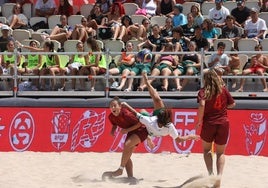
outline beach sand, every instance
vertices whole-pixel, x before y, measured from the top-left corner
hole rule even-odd
[[[132,157],[134,165],[134,175],[139,181],[132,182],[126,181],[126,173],[124,172],[122,176],[113,180],[102,181],[101,176],[104,171],[116,170],[119,166],[121,153],[95,153],[91,152],[85,153],[68,153],[70,152],[54,153],[24,152],[0,152],[0,188],[73,188],[77,187],[82,188],[96,188],[131,187],[135,188],[164,187],[171,187],[180,185],[189,178],[199,175],[206,175],[206,170],[202,154],[195,154],[185,155],[173,153],[161,153],[157,154],[143,153],[134,153]],[[268,185],[268,157],[256,156],[247,156],[227,155],[224,172],[222,179],[221,188],[266,188]],[[135,183],[135,185],[129,185]]]

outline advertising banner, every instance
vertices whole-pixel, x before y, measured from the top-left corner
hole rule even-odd
[[[66,151],[75,152],[118,152],[122,151],[126,135],[122,135],[119,128],[116,131],[115,136],[110,135],[111,127],[108,117],[110,113],[110,108],[44,108],[2,107],[0,111],[0,151],[23,151],[56,152]],[[228,112],[230,123],[230,134],[226,154],[235,155],[257,155],[268,156],[267,129],[267,125],[268,111],[258,110],[229,110]],[[193,153],[202,153],[202,141],[186,141],[179,144],[174,142],[170,136],[158,137],[152,138],[156,146],[152,151],[147,145],[146,141],[138,146],[135,152],[149,152],[158,153],[162,152]],[[195,125],[197,121],[197,109],[173,109],[173,121],[180,135],[199,134],[200,130],[195,131]],[[151,112],[152,109],[145,109]]]

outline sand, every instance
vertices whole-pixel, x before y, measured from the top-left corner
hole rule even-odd
[[[68,153],[70,152],[54,153],[24,152],[0,152],[0,188],[73,188],[77,187],[82,188],[130,187],[134,188],[165,187],[169,187],[178,186],[191,177],[199,175],[206,175],[206,171],[203,159],[201,154],[182,155],[174,153],[147,154],[134,153],[132,157],[134,164],[134,174],[138,181],[126,181],[126,173],[114,180],[101,181],[102,172],[117,169],[120,161],[121,153],[95,153],[91,152],[85,153]],[[226,163],[223,176],[222,177],[221,188],[264,188],[268,186],[268,157],[256,156],[246,156],[228,155],[226,158]]]

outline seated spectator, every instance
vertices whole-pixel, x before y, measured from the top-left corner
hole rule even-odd
[[[152,63],[153,55],[152,55],[150,50],[145,48],[141,50],[140,50],[136,56],[136,63],[132,69],[130,73],[131,76],[137,76],[142,75],[145,71],[148,74],[152,73],[151,72]],[[140,81],[139,86],[138,85],[137,91],[143,91],[143,87],[145,83],[144,80],[143,76]]]
[[[78,54],[74,54],[76,55],[72,55],[68,64],[64,69],[61,69],[61,75],[69,75],[73,76],[78,75],[82,67],[87,65],[89,60],[89,59],[88,55]],[[84,52],[84,43],[80,41],[76,43],[76,46],[77,52],[81,53]],[[74,90],[76,89],[76,79],[74,78],[72,78],[71,89]],[[64,91],[65,89],[65,79],[63,79],[63,83],[62,88],[61,88],[58,90]]]
[[[95,25],[97,25],[98,29],[100,27],[106,27],[107,22],[107,18],[103,13],[101,7],[101,5],[97,3],[96,3],[93,8],[90,12],[90,14],[88,20],[91,25],[88,26]],[[93,26],[92,28],[94,28]]]
[[[172,17],[173,22],[173,26],[175,27],[187,24],[187,20],[185,15],[182,13],[183,9],[183,6],[180,4],[176,4],[174,7],[173,14],[171,15]]]
[[[12,55],[2,54],[0,58],[0,63],[1,61],[0,68],[0,75],[5,74],[14,75],[15,68],[15,64],[16,59],[17,57],[17,65],[16,67],[20,67],[19,66],[21,62],[21,56],[19,55],[18,54],[16,58],[16,56],[11,54]],[[10,53],[14,53],[15,48],[15,44],[13,40],[9,40],[7,44],[7,50],[3,52]],[[10,82],[8,82],[8,86],[10,89],[10,91],[13,87],[14,85],[14,81],[12,78]]]
[[[174,55],[163,54],[158,58],[157,58],[154,66],[151,73],[151,78],[148,80],[150,84],[155,80],[154,76],[160,76],[158,75],[165,76],[170,76],[175,68],[177,67],[178,63],[178,56]],[[161,51],[162,52],[174,52],[173,44],[169,43],[165,45]],[[168,78],[162,78],[162,89],[163,91],[167,91],[168,89]],[[142,90],[147,87],[145,83],[144,85],[140,86],[139,88]]]
[[[134,38],[135,39],[139,40],[140,41],[146,41],[148,37],[147,36],[149,35],[150,29],[150,20],[146,18],[144,18],[141,25],[135,24],[131,25],[128,27],[126,32],[129,36],[128,38],[129,40]]]
[[[1,28],[2,37],[1,35],[0,38],[0,51],[2,52],[7,50],[7,45],[10,40],[11,40],[15,41],[13,37],[11,35],[11,31],[10,27],[6,25],[2,25]]]
[[[195,26],[200,25],[202,25],[204,19],[202,14],[201,13],[199,6],[196,4],[195,4],[191,6],[191,12],[194,18],[194,24]]]
[[[250,19],[246,20],[244,30],[245,28],[244,33],[245,37],[249,38],[253,38],[259,41],[262,39],[264,34],[267,29],[266,23],[264,19],[259,18],[259,10],[258,12],[257,8],[251,8],[250,11]]]
[[[188,53],[183,55],[182,57],[182,61],[178,66],[175,70],[174,68],[173,74],[175,77],[176,91],[181,91],[185,87],[188,82],[188,78],[184,78],[182,84],[180,84],[180,80],[179,76],[181,75],[185,75],[189,76],[198,74],[200,69],[201,63],[201,58],[200,54],[197,54],[196,49],[196,43],[193,41],[191,41],[188,46],[189,50],[192,53],[188,54]]]
[[[228,55],[224,53],[225,47],[225,43],[221,42],[220,41],[217,45],[217,52],[216,54],[212,54],[209,59],[207,63],[208,66],[205,70],[204,68],[204,72],[208,71],[208,70],[213,68],[216,69],[219,76],[225,75],[229,73],[229,59]]]
[[[109,0],[97,0],[96,3],[97,4],[101,5],[100,6],[100,8],[103,14],[106,15],[111,11],[111,8],[113,4],[113,1]]]
[[[197,49],[195,50],[200,51],[201,51],[202,48],[204,51],[208,51],[210,47],[210,45],[208,41],[205,37],[202,36],[202,27],[200,26],[195,26],[195,28],[194,37],[190,40],[193,41],[196,43]]]
[[[230,39],[234,42],[234,48],[237,49],[238,49],[237,44],[238,46],[238,41],[241,37],[241,34],[239,32],[238,26],[235,25],[235,19],[232,15],[228,15],[226,18],[226,25],[223,27],[222,32],[221,38],[225,38]]]
[[[157,9],[156,11],[157,15],[166,15],[171,14],[173,10],[176,3],[176,1],[174,0],[159,0],[161,1],[157,1]]]
[[[72,27],[68,25],[67,18],[65,15],[61,15],[60,18],[60,20],[61,24],[57,24],[52,30],[51,35],[50,33],[49,37],[46,37],[46,39],[56,40],[60,42],[63,45],[65,41],[66,41],[71,38],[72,32],[73,32],[73,28]]]
[[[125,14],[125,11],[123,5],[120,3],[115,3],[117,2],[113,3],[111,12],[108,15],[108,19],[107,26],[112,28],[113,35],[112,40],[116,40],[117,39],[122,40],[122,36],[120,32],[121,32],[121,22],[122,16],[126,15]]]
[[[8,0],[8,3],[18,3],[22,6],[27,3],[32,4],[33,4],[33,0]]]
[[[171,42],[174,46],[175,48],[174,52],[175,50],[175,52],[188,51],[188,45],[189,39],[185,37],[184,37],[183,33],[183,29],[180,27],[175,27],[174,29],[173,27],[172,34],[173,37],[171,38],[167,38],[167,42]]]
[[[202,36],[207,39],[210,44],[210,47],[214,46],[213,45],[214,40],[217,39],[219,34],[215,28],[212,21],[210,19],[206,19],[203,21],[202,28]]]
[[[89,64],[81,67],[81,70],[79,71],[80,75],[89,75],[94,76],[104,74],[106,73],[106,68],[107,68],[105,55],[101,54],[101,49],[100,49],[96,40],[96,39],[90,37],[87,39],[87,43],[89,50],[90,48],[89,55]],[[95,88],[96,78],[91,78],[90,91],[95,91]],[[85,90],[85,81],[86,80],[82,79],[80,81],[82,89],[83,90]],[[96,53],[98,54],[93,54]]]
[[[188,13],[187,15],[187,19],[188,23],[184,25],[181,26],[181,27],[183,30],[183,35],[189,39],[190,40],[194,35],[194,18],[192,14],[193,13]]]
[[[268,1],[266,0],[260,0],[259,3],[260,8],[260,12],[268,12]]]
[[[137,35],[137,31],[139,30],[139,26],[138,25],[134,25],[132,20],[130,16],[126,15],[125,15],[121,18],[120,35],[118,38],[125,42],[127,42],[127,41],[132,39],[132,37],[136,37]]]
[[[228,14],[229,16],[230,14],[229,10],[225,7],[223,5],[223,0],[215,0],[215,7],[209,10],[209,13],[208,18],[212,20],[215,25],[213,26],[218,27],[223,27],[225,24],[225,20]]]
[[[109,74],[114,75],[118,74],[122,75],[121,81],[119,86],[115,88],[110,88],[115,90],[120,91],[124,88],[127,80],[128,79],[128,81],[127,88],[123,91],[128,92],[133,90],[133,78],[127,78],[126,76],[129,76],[133,66],[134,66],[135,62],[135,55],[133,52],[133,50],[134,46],[132,42],[127,42],[126,47],[126,51],[122,52],[121,58],[119,59],[120,65],[117,67],[113,68],[109,70]],[[112,85],[115,85],[114,81]]]
[[[95,37],[96,35],[96,30],[95,30],[91,27],[88,26],[88,22],[86,18],[84,17],[82,17],[81,20],[81,24],[76,24],[71,37],[72,39],[82,41],[83,43],[86,42],[87,38],[90,37]]]
[[[146,15],[148,18],[152,18],[151,17],[156,15],[157,3],[157,1],[155,0],[143,0],[142,7],[142,9],[146,10]]]
[[[235,24],[240,27],[243,27],[244,28],[245,21],[250,17],[250,10],[249,8],[245,6],[245,0],[240,0],[236,1],[237,3],[237,7],[235,8],[231,11],[231,15],[235,18]]]
[[[73,8],[70,4],[68,0],[60,0],[59,3],[60,3],[58,8],[55,14],[60,15],[65,15],[67,18],[75,13],[73,13]]]
[[[56,6],[55,1],[53,0],[37,0],[35,4],[35,15],[40,17],[44,17],[48,18],[50,16],[55,14]]]
[[[41,66],[43,62],[42,61],[42,55],[32,54],[27,54],[29,55],[25,55],[25,60],[27,61],[23,62],[23,63],[21,67],[18,71],[19,73],[23,75],[24,74],[31,74],[40,76],[39,75],[39,71],[40,73]],[[33,52],[36,50],[31,50],[31,48],[38,48],[38,42],[34,40],[31,40],[29,44],[29,47],[24,45],[23,45],[17,41],[16,40],[16,45],[20,48],[24,48],[28,49]],[[33,85],[37,88],[35,89],[39,88],[39,79],[37,79],[33,78],[32,81]]]
[[[10,28],[15,29],[27,29],[28,27],[28,20],[26,16],[22,13],[22,9],[21,5],[17,3],[17,4],[14,5],[12,12],[13,14],[8,18],[8,22],[10,26]]]
[[[51,54],[47,55],[44,55],[45,62],[44,62],[40,71],[40,76],[50,75],[53,76],[60,73],[61,71],[60,67],[60,63],[59,56],[56,54]],[[54,52],[54,43],[50,41],[46,41],[43,46],[43,51],[46,52]],[[46,79],[42,78],[41,81],[41,85],[40,90],[46,90]],[[53,77],[51,80],[51,86],[50,90],[55,91],[56,81],[55,77],[54,79]],[[61,85],[63,85],[63,79],[60,80],[62,81]]]
[[[240,59],[238,55],[239,54],[230,54],[229,67],[231,75],[232,73],[234,76],[238,75],[239,71],[240,73],[240,68],[241,64]],[[237,84],[237,79],[232,79],[232,89],[236,88]],[[235,49],[234,51],[236,51]]]
[[[168,17],[166,19],[166,23],[164,27],[161,28],[161,34],[164,38],[168,37],[172,37],[173,24],[172,23],[172,18]]]
[[[260,76],[264,76],[264,74],[268,68],[268,62],[267,57],[260,52],[261,50],[262,52],[262,47],[261,45],[257,45],[255,48],[255,51],[259,51],[257,54],[251,57],[250,66],[250,67],[244,70],[243,69],[242,75],[256,74]],[[240,82],[240,88],[236,91],[240,92],[243,92],[244,90],[245,78],[242,78]],[[266,92],[268,91],[267,83],[265,78],[261,78],[261,80],[263,87],[263,91]]]
[[[148,35],[148,40],[147,40],[144,42],[139,44],[140,48],[141,50],[141,45],[144,49],[144,47],[150,49],[152,51],[160,51],[162,48],[162,43],[166,42],[165,41],[161,34],[159,25],[157,24],[156,24],[152,26],[152,33],[149,37]]]

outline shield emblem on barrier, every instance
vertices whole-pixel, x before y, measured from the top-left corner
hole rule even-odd
[[[250,116],[250,120],[249,125],[244,124],[244,128],[246,135],[246,141],[245,139],[246,144],[246,148],[249,155],[258,155],[261,151],[264,145],[266,138],[266,127],[267,121],[263,115],[262,113],[252,113]]]
[[[65,112],[62,110],[59,112],[55,112],[53,113],[52,126],[51,141],[53,146],[58,150],[60,150],[66,143],[68,139],[69,130],[70,126],[70,112]]]

